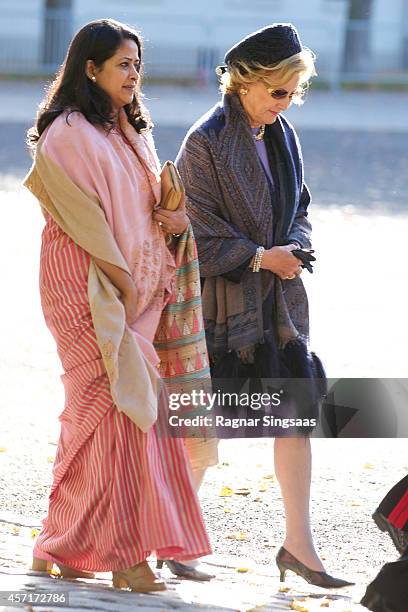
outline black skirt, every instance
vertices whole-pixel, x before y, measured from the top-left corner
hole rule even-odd
[[[278,349],[274,323],[274,313],[272,296],[268,296],[263,305],[264,341],[255,347],[252,363],[244,363],[236,350],[224,354],[210,355],[211,374],[213,381],[213,391],[235,397],[244,391],[251,395],[265,393],[273,394],[279,393],[281,398],[279,408],[271,406],[258,408],[255,415],[253,408],[240,405],[233,401],[228,405],[218,406],[218,412],[228,418],[252,419],[257,416],[260,420],[257,427],[251,424],[248,428],[238,428],[234,433],[221,427],[217,434],[220,438],[240,437],[308,436],[313,430],[315,425],[307,426],[307,422],[317,423],[321,401],[327,390],[327,380],[323,366],[319,358],[308,350],[306,343],[300,338],[291,341],[282,349]],[[299,423],[288,427],[265,427],[263,418],[274,414],[279,419],[286,418],[293,419]]]

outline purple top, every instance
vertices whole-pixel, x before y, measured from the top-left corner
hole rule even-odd
[[[259,140],[255,140],[255,137],[254,140],[257,152],[265,172],[272,186],[274,185],[274,183],[268,159],[267,154],[265,143],[263,139]],[[259,133],[259,128],[250,128],[254,136]]]

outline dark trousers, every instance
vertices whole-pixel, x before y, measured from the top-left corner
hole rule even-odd
[[[408,474],[392,488],[381,502],[378,508],[379,512],[384,515],[393,526],[408,532]]]

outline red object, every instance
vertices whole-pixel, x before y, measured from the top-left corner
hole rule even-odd
[[[408,521],[408,492],[407,490],[398,503],[389,515],[388,519],[394,526],[398,528],[403,529]]]

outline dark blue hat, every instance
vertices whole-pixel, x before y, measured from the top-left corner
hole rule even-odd
[[[302,45],[296,29],[292,24],[286,23],[282,24],[273,24],[265,27],[247,36],[231,48],[225,55],[224,60],[227,65],[232,64],[238,61],[244,61],[249,64],[259,63],[266,66],[278,63],[283,60],[302,51]]]

